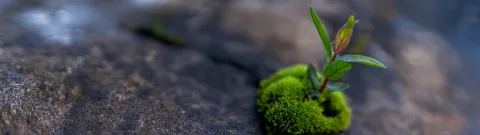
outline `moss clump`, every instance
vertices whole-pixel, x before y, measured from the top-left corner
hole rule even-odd
[[[260,87],[261,89],[264,88],[272,83],[277,81],[278,80],[288,76],[294,77],[303,81],[306,81],[306,76],[307,66],[303,64],[296,64],[298,65],[294,65],[287,68],[282,69],[278,71],[269,78],[260,82]],[[322,80],[323,76],[321,73],[317,73],[318,78]]]
[[[258,105],[258,111],[263,114],[268,134],[297,134],[320,133],[337,133],[345,131],[350,124],[351,115],[351,111],[342,92],[332,92],[330,96],[320,104],[319,99],[313,99],[308,96],[312,91],[306,88],[306,75],[307,65],[294,65],[294,66],[282,69],[273,75],[268,79],[261,82],[261,86],[258,92],[259,96],[257,101]],[[323,79],[322,75],[318,75],[319,80]]]

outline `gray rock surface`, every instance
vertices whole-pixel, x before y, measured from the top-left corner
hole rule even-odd
[[[0,125],[0,132],[15,134],[104,134],[108,133],[121,134],[220,134],[255,134],[259,132],[255,116],[255,88],[250,75],[244,71],[231,66],[213,61],[208,57],[194,50],[175,50],[150,41],[138,40],[134,42],[111,38],[91,39],[91,42],[80,47],[46,46],[30,49],[13,46],[8,42],[3,45],[3,51],[1,59],[2,71],[1,111],[2,121]]]

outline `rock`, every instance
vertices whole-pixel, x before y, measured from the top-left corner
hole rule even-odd
[[[312,5],[318,12],[331,36],[345,21],[347,16],[353,12],[362,20],[359,26],[361,33],[366,33],[365,49],[366,55],[374,57],[387,64],[387,70],[372,69],[356,65],[345,79],[353,86],[346,91],[353,109],[353,120],[349,134],[361,135],[380,134],[474,134],[478,122],[476,109],[468,109],[477,102],[472,98],[475,94],[454,83],[450,74],[455,74],[463,63],[458,62],[457,54],[446,55],[451,45],[441,34],[425,26],[425,22],[439,22],[436,16],[422,18],[427,12],[413,16],[403,7],[398,15],[392,1],[363,0],[330,2],[325,0],[318,1],[272,2],[265,0],[199,0],[194,2],[182,0],[174,1],[163,0],[146,7],[130,3],[99,1],[86,1],[78,3],[60,2],[54,0],[36,1],[10,1],[8,6],[0,6],[0,17],[7,18],[0,21],[0,129],[2,134],[261,134],[262,129],[255,111],[255,103],[258,81],[267,77],[279,68],[298,63],[313,63],[318,66],[324,54],[320,41],[308,14],[308,6]],[[122,23],[130,25],[144,25],[156,20],[156,15],[166,23],[167,31],[180,36],[186,45],[185,49],[175,49],[149,39],[127,33],[120,27]],[[23,20],[18,15],[28,11],[42,11],[48,20],[62,26],[50,27],[56,25],[30,25],[33,23],[19,23]],[[88,18],[68,26],[63,24],[79,18]],[[65,9],[59,14],[55,14],[56,9]],[[36,30],[29,26],[42,26]],[[411,22],[412,18],[422,23]],[[76,12],[85,10],[90,12]]]
[[[0,27],[1,54],[0,61],[0,76],[2,88],[0,92],[0,119],[0,133],[5,134],[260,134],[261,130],[256,117],[255,101],[258,76],[239,66],[216,59],[200,51],[191,49],[174,49],[153,41],[122,32],[112,35],[92,32],[85,29],[84,36],[70,43],[50,41],[41,43],[34,39],[45,39],[41,35],[25,32],[23,25],[13,25],[8,21],[2,21]],[[271,68],[262,62],[263,56],[257,53],[245,56],[259,67],[266,69]],[[2,16],[15,16],[2,14]],[[262,73],[269,74],[267,70]]]
[[[227,1],[211,0],[202,0],[195,4],[185,4],[191,2],[183,1],[179,1],[161,6],[160,10],[164,14],[169,14],[162,17],[170,31],[181,35],[189,45],[214,55],[219,48],[228,53],[216,57],[227,55],[234,57],[245,55],[244,52],[254,52],[267,54],[283,64],[312,63],[318,65],[322,59],[324,54],[323,47],[310,17],[308,7],[312,5],[318,12],[331,35],[334,35],[331,19],[344,21],[347,20],[338,16],[348,16],[348,11],[345,1],[337,1],[333,2],[321,1],[309,2],[305,1],[285,2],[272,2],[264,0],[231,0]],[[172,6],[177,7],[177,12],[169,12]],[[241,64],[244,65],[255,65],[253,64]]]
[[[2,82],[1,101],[2,122],[0,122],[0,132],[15,134],[104,134],[109,133],[172,134],[259,134],[259,125],[256,120],[255,101],[256,89],[252,77],[247,72],[222,63],[217,63],[206,56],[194,50],[176,50],[165,47],[160,44],[139,40],[135,42],[112,38],[100,37],[96,39],[90,38],[91,42],[78,47],[53,46],[42,46],[35,49],[27,48],[20,48],[7,41],[3,46],[3,51],[1,60]]]

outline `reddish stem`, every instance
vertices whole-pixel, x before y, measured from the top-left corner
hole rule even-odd
[[[327,85],[329,80],[326,78],[324,78],[324,80],[322,84],[320,89],[320,93],[324,93],[323,92],[325,89]],[[333,56],[330,61],[330,63],[334,61],[335,61],[336,58],[338,53],[335,52]]]
[[[327,84],[329,80],[325,78],[323,83],[322,84],[320,89],[320,93],[323,93],[324,89],[325,89],[326,85]]]
[[[330,62],[335,61],[335,60],[337,56],[337,54],[340,54],[338,53],[334,53],[334,54],[331,60],[330,61]]]

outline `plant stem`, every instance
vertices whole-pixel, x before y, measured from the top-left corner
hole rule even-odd
[[[320,89],[320,93],[323,93],[327,83],[328,83],[329,80],[326,78],[325,78],[322,84]]]
[[[321,92],[319,93],[323,93],[327,85],[329,80],[326,78],[324,78],[324,80],[321,86],[319,91]],[[334,61],[335,61],[336,57],[337,57],[338,53],[334,52],[334,54],[330,61],[330,63]]]

